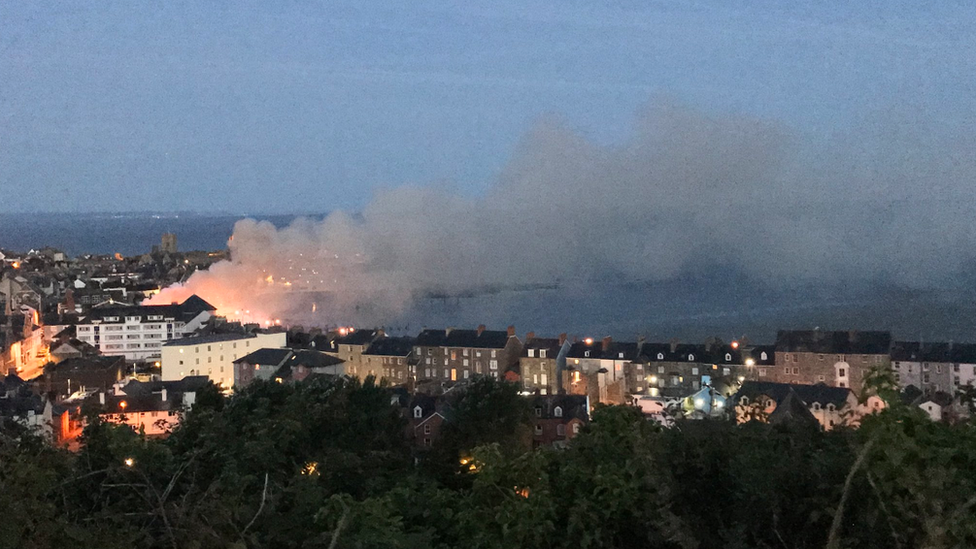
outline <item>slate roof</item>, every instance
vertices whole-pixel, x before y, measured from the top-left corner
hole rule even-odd
[[[284,367],[292,367],[301,365],[310,368],[319,368],[333,366],[344,363],[346,361],[325,353],[312,350],[298,350],[285,363]]]
[[[891,361],[897,361],[920,362],[952,362],[952,349],[948,343],[930,342],[925,343],[919,342],[912,342],[898,341],[893,344],[891,351]]]
[[[353,332],[341,337],[335,339],[335,344],[354,345],[362,346],[368,344],[378,337],[378,332],[374,330],[354,330]]]
[[[170,318],[183,321],[191,320],[203,311],[213,311],[217,309],[197,296],[193,295],[180,304],[127,306],[113,306],[93,308],[85,321],[99,320],[103,321],[107,317],[119,317],[119,322],[124,321],[124,316],[138,316],[161,315],[165,318]]]
[[[753,400],[756,396],[763,395],[767,396],[779,403],[789,394],[793,392],[808,406],[815,402],[823,406],[833,404],[839,408],[845,405],[849,396],[853,392],[848,388],[831,387],[824,384],[807,385],[754,381],[745,381],[739,389],[734,398],[737,403],[742,396],[746,396]]]
[[[233,361],[235,363],[245,363],[253,365],[270,366],[278,366],[294,352],[290,349],[263,348],[255,351]]]
[[[584,395],[548,395],[546,396],[536,396],[532,398],[531,405],[533,412],[533,418],[538,419],[561,419],[567,421],[573,418],[577,418],[587,422],[589,418],[587,407],[587,397]],[[561,407],[563,414],[561,418],[555,416],[554,411],[556,407]],[[541,411],[541,416],[534,415],[537,409]]]
[[[195,345],[224,342],[229,341],[238,341],[248,339],[256,338],[255,334],[245,333],[216,333],[218,334],[201,335],[191,336],[175,339],[163,345],[169,347],[174,347]]]
[[[424,329],[418,336],[415,345],[420,346],[496,349],[502,349],[506,347],[509,337],[507,331],[483,330],[479,335],[478,330],[455,329],[441,330]]]
[[[785,396],[781,399],[777,401],[777,405],[774,411],[769,415],[768,420],[769,424],[797,423],[806,424],[819,427],[819,422],[813,415],[799,396],[794,390],[789,389]]]
[[[56,372],[60,375],[86,370],[109,370],[115,368],[119,368],[124,366],[124,357],[119,356],[107,357],[97,356],[99,357],[75,357],[66,359],[56,364],[52,364],[45,367],[45,372]]]
[[[535,351],[543,349],[547,351],[547,358],[555,359],[557,356],[561,348],[558,338],[536,338],[526,339],[521,355],[523,357],[527,357],[529,348]],[[539,352],[535,352],[535,357],[539,356]]]
[[[952,361],[956,363],[976,364],[976,344],[965,343],[967,344],[957,344],[952,347]]]
[[[410,337],[385,337],[374,340],[362,354],[376,356],[385,356],[406,357],[411,353],[414,343],[414,339]]]
[[[843,354],[886,355],[890,352],[892,340],[890,332],[882,331],[833,331],[811,330],[782,330],[777,333],[776,350],[782,352],[802,352],[832,354]]]

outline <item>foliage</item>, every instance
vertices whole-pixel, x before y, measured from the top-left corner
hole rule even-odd
[[[0,429],[0,547],[41,548],[71,546],[111,547],[438,548],[668,548],[973,547],[976,537],[976,426],[933,423],[918,410],[892,401],[888,410],[865,419],[858,430],[838,429],[827,433],[795,426],[708,420],[680,422],[663,430],[630,407],[600,407],[567,449],[529,448],[530,408],[511,385],[484,378],[451,396],[440,448],[430,455],[415,454],[405,436],[407,424],[388,389],[367,381],[314,378],[294,385],[258,382],[228,399],[212,393],[183,418],[181,425],[167,439],[154,439],[90,416],[77,453],[56,449],[14,424]],[[885,381],[879,378],[875,394],[883,394]]]

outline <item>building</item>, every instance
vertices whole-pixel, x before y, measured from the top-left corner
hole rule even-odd
[[[43,394],[48,395],[58,400],[64,399],[76,392],[82,392],[95,390],[104,391],[108,390],[122,379],[125,374],[126,365],[123,357],[75,357],[66,359],[54,364],[50,364],[44,368],[44,373],[34,381],[35,385]]]
[[[425,451],[435,444],[440,435],[445,418],[443,411],[445,405],[444,401],[432,396],[421,394],[416,394],[409,401],[404,414],[407,419],[406,435],[418,451]]]
[[[374,340],[361,355],[360,377],[371,376],[377,379],[384,379],[395,385],[403,384],[416,379],[416,365],[413,358],[414,338],[408,337],[382,337]]]
[[[123,356],[130,361],[139,361],[155,359],[161,356],[163,346],[166,342],[184,337],[203,326],[215,312],[215,308],[194,294],[181,304],[133,306],[111,306],[95,308],[77,327],[77,339],[96,347],[105,356]]]
[[[172,233],[164,233],[161,238],[160,252],[166,254],[174,254],[178,252],[177,243],[177,236]]]
[[[955,371],[953,357],[952,347],[949,343],[895,341],[892,346],[890,356],[892,372],[900,388],[913,386],[927,393],[941,392],[954,392],[957,385],[953,383]]]
[[[736,420],[741,423],[752,420],[766,421],[771,419],[778,407],[782,406],[787,397],[799,399],[824,430],[830,430],[839,426],[857,426],[864,415],[882,410],[887,406],[878,396],[870,396],[865,403],[861,404],[851,388],[833,387],[822,384],[811,385],[754,381],[745,381],[731,400],[735,403]]]
[[[326,351],[345,362],[346,375],[363,378],[369,375],[368,371],[377,372],[382,369],[370,356],[368,361],[363,355],[368,347],[375,341],[386,337],[382,330],[357,330],[349,328],[347,333],[336,338],[330,342],[330,349],[317,349],[321,351]]]
[[[465,380],[475,375],[486,375],[501,379],[506,371],[517,364],[521,350],[522,344],[515,334],[514,326],[510,326],[507,331],[487,330],[483,324],[475,330],[461,330],[450,328],[443,330],[424,329],[417,337],[414,346],[414,355],[417,361],[417,375],[418,379],[456,382]]]
[[[651,396],[682,399],[699,392],[703,387],[714,387],[720,382],[727,385],[744,375],[744,363],[755,365],[755,361],[736,345],[719,343],[714,341],[704,344],[684,344],[675,341],[668,343],[645,343],[641,345],[638,362],[643,365],[647,383],[647,391],[634,391],[634,395],[645,393]],[[767,361],[772,362],[772,355],[768,354]]]
[[[622,404],[628,401],[629,388],[626,379],[632,365],[638,358],[640,347],[637,343],[615,342],[608,336],[599,341],[589,338],[572,343],[566,354],[566,364],[562,378],[563,390],[569,394],[584,395],[588,396],[592,404],[600,403],[609,404]]]
[[[565,446],[579,433],[583,426],[589,422],[589,405],[588,398],[584,395],[542,395],[532,398],[531,404],[533,411],[532,421],[533,427],[533,447],[548,446],[560,448]]]
[[[519,360],[519,371],[524,391],[543,395],[558,394],[560,387],[560,375],[566,364],[566,358],[571,346],[567,339],[566,334],[561,334],[559,338],[537,338],[531,332],[526,338]]]
[[[890,369],[892,341],[890,332],[870,331],[824,331],[816,329],[801,331],[778,331],[776,345],[776,365],[768,371],[765,380],[772,382],[812,385],[820,383],[835,387],[849,388],[856,392],[861,391],[865,376],[871,368]]]
[[[329,353],[313,350],[296,350],[278,369],[272,376],[275,381],[282,382],[298,382],[303,381],[314,375],[327,376],[347,376],[352,377],[348,372],[348,364],[343,360]]]
[[[255,380],[262,380],[267,381],[273,379],[275,374],[293,354],[292,349],[282,348],[261,348],[233,361],[234,365],[234,388],[239,389],[245,387]]]
[[[134,380],[115,385],[111,391],[99,392],[97,397],[101,410],[99,415],[106,422],[129,425],[133,430],[151,436],[166,436],[179,424],[183,412],[190,410],[196,401],[197,393],[211,383],[205,376],[192,376],[176,381],[159,381],[146,383]]]
[[[161,358],[161,376],[164,381],[174,381],[189,376],[205,376],[219,386],[225,389],[233,388],[235,381],[235,361],[253,351],[264,348],[284,347],[286,342],[286,332],[259,333],[222,333],[200,336],[186,337],[168,342],[162,347]]]

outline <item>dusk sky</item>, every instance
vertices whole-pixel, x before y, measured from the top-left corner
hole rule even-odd
[[[377,189],[412,184],[452,185],[465,195],[478,196],[495,183],[529,130],[542,118],[554,114],[589,141],[606,146],[627,142],[641,107],[659,96],[709,115],[755,117],[817,142],[883,120],[910,133],[918,122],[971,135],[976,122],[976,6],[973,2],[756,2],[453,2],[244,2],[2,2],[0,10],[0,211],[219,210],[234,213],[318,212],[363,208]]]

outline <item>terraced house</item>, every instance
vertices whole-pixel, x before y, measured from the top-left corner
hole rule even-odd
[[[476,375],[486,375],[496,378],[502,378],[507,371],[518,363],[523,344],[515,334],[515,326],[510,326],[507,331],[488,330],[482,325],[475,330],[462,330],[451,328],[443,330],[424,329],[418,336],[414,344],[414,352],[417,362],[417,379],[448,381],[462,381]]]
[[[816,329],[800,331],[778,331],[776,345],[776,366],[771,368],[767,380],[775,382],[813,385],[821,383],[831,386],[851,389],[856,393],[861,391],[866,373],[873,367],[888,369],[891,365],[892,338],[890,332],[870,331],[824,331]]]

